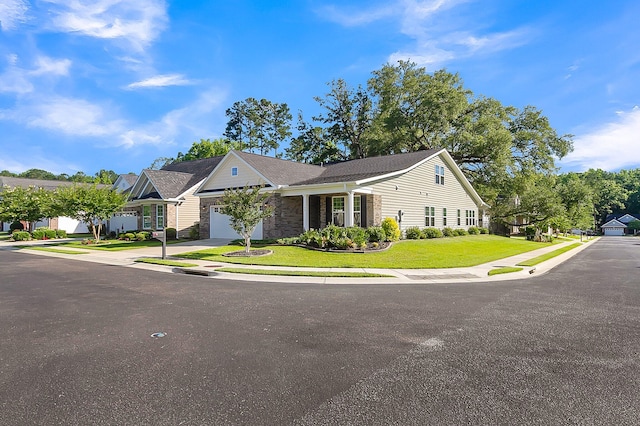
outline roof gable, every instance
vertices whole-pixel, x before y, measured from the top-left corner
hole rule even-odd
[[[627,228],[627,225],[621,222],[616,219],[613,219],[609,221],[601,226],[601,228],[611,228],[613,227],[618,228],[620,227]]]

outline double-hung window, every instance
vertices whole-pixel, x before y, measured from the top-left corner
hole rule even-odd
[[[143,229],[151,229],[151,206],[149,205],[143,205],[142,208],[143,223],[142,224]]]
[[[354,212],[353,225],[358,227],[362,226],[361,202],[361,197],[359,196],[354,196],[353,201],[353,208]]]
[[[332,223],[337,226],[345,226],[345,197],[332,197]]]
[[[444,208],[442,210],[442,224],[445,228],[447,225],[447,210],[448,209]]]
[[[444,185],[444,176],[445,170],[443,166],[437,165],[435,167],[435,183],[437,184]]]
[[[469,226],[475,226],[476,222],[475,213],[477,213],[473,210],[466,210],[466,225]]]
[[[457,209],[457,225],[460,226],[461,224],[461,210],[459,209]]]
[[[162,204],[160,205],[156,205],[156,229],[164,229],[164,222],[165,212],[164,205]]]
[[[435,225],[435,207],[427,207],[429,206],[425,207],[425,226],[430,227],[434,227]]]

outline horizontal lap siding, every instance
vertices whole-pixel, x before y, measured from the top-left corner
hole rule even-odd
[[[249,167],[243,162],[233,157],[228,157],[227,161],[223,162],[203,189],[203,191],[210,190],[218,190],[228,188],[244,187],[246,185],[257,185],[265,183],[255,171]],[[232,176],[231,171],[233,167],[237,167],[238,171],[238,176]]]
[[[195,197],[193,194],[196,188],[194,187],[185,194],[185,199],[180,206],[177,207],[178,211],[178,220],[176,228],[180,237],[188,237],[190,229],[195,223],[200,221],[200,201],[199,197]]]
[[[372,185],[375,194],[382,194],[382,205],[381,209],[383,218],[389,217],[396,218],[400,209],[404,211],[401,226],[403,230],[409,227],[415,226],[425,228],[425,207],[435,207],[435,227],[443,228],[442,208],[447,208],[447,226],[454,228],[467,228],[465,221],[465,210],[474,210],[476,214],[476,224],[479,218],[478,207],[446,163],[438,156],[417,167],[409,172],[395,178]],[[445,170],[445,185],[435,183],[435,165],[444,166]],[[457,226],[457,209],[461,209],[461,225]]]

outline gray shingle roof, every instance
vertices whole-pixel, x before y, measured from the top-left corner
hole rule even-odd
[[[139,176],[133,173],[127,173],[129,174],[124,174],[120,175],[123,179],[124,180],[131,186],[135,183],[138,177]]]
[[[331,164],[324,166],[311,165],[248,153],[235,151],[237,155],[275,184],[280,185],[302,185],[328,183],[350,182],[383,175],[407,169],[441,150],[433,149],[408,153],[366,158]]]

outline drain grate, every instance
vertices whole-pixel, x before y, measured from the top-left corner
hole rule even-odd
[[[164,332],[156,332],[152,334],[151,333],[151,337],[156,338],[161,338],[166,336],[168,334]]]

